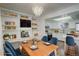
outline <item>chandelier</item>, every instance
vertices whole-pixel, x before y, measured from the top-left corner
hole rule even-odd
[[[33,12],[35,16],[41,16],[41,15],[43,11],[43,7],[38,6],[34,6],[32,9]]]

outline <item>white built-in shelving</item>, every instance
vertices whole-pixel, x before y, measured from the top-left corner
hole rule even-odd
[[[20,20],[21,18],[25,19],[26,15],[30,21],[31,20],[31,16],[30,16],[26,14],[20,13],[12,10],[4,9],[2,7],[1,11],[1,15],[2,29],[2,37],[4,41],[3,35],[4,36],[6,34],[10,35],[10,39],[9,37],[8,41],[13,42],[18,41],[22,41],[28,38],[22,38],[21,36],[21,32],[22,30],[26,30],[30,32],[29,36],[30,35],[31,37],[32,30],[31,26],[30,28],[21,28],[20,25]],[[11,37],[12,37],[13,34],[15,36],[13,40]]]

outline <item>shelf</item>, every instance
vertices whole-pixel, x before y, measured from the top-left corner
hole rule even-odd
[[[34,29],[38,29],[36,28],[31,28]]]
[[[32,23],[32,34],[38,36],[38,20],[33,20]]]
[[[34,25],[38,25],[36,23],[32,23],[32,27]]]
[[[38,26],[37,25],[33,25],[30,27],[34,28],[38,28]]]
[[[20,40],[14,39],[9,40],[11,39],[7,40],[3,40],[5,41],[14,42],[16,42]]]
[[[26,16],[21,16],[22,21],[23,20],[26,20],[30,17]]]
[[[17,13],[10,11],[6,10],[2,10],[2,12],[1,16],[8,16],[6,17],[10,16],[17,17]]]
[[[2,31],[17,31],[19,30],[13,29],[2,29]]]
[[[6,30],[15,30],[16,29],[16,25],[3,25],[3,29]]]
[[[12,26],[10,27],[14,26],[13,27],[15,26],[16,28],[16,25],[3,25],[6,26]]]

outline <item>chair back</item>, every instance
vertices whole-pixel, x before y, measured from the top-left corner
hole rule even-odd
[[[42,41],[48,42],[48,37],[47,36],[43,36]]]
[[[49,43],[57,45],[58,39],[55,37],[53,37],[49,42]]]
[[[10,42],[6,41],[5,42],[5,46],[10,49],[14,56],[15,55],[16,57],[16,52],[14,48]]]
[[[4,47],[4,55],[9,56],[15,56],[10,49],[5,46]]]
[[[74,39],[73,37],[69,36],[67,36],[66,39],[66,44],[69,46],[71,46],[75,44]]]

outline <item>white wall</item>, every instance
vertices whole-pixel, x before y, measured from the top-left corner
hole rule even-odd
[[[68,21],[65,22],[69,23],[68,29],[64,31],[66,32],[64,33],[57,33],[57,34],[52,32],[53,36],[58,37],[59,40],[62,40],[63,39],[63,35],[65,35],[71,31],[73,31],[69,29],[71,28],[75,28],[73,29],[77,28],[75,27],[77,22],[78,24],[79,22],[79,20],[75,20],[77,19]],[[47,21],[45,21],[45,25],[49,25],[50,27],[50,29],[57,28],[61,29],[60,25],[64,23],[60,21],[59,22]]]
[[[39,35],[42,37],[42,35],[46,34],[43,32],[45,32],[45,20],[48,19],[58,16],[62,15],[61,16],[77,11],[79,11],[79,5],[74,5],[76,6],[73,6],[60,10],[53,13],[52,12],[46,15],[41,17],[43,19],[39,20],[42,22],[38,22],[41,24],[40,27],[41,31],[40,29],[41,33],[44,33],[42,34]],[[73,23],[78,21],[71,21],[73,22],[69,21],[70,23],[69,28],[74,28],[75,27],[75,23]],[[54,26],[56,28],[57,27],[58,28],[60,26],[56,25],[59,23],[55,23],[51,26]],[[59,33],[58,35],[60,38],[61,40],[62,38],[60,34]],[[43,23],[44,24],[42,24],[42,23]],[[60,22],[60,24],[61,24],[61,23]],[[57,34],[56,33],[56,35],[57,35]],[[63,35],[63,34],[62,33],[62,35]]]
[[[1,8],[0,10],[0,53],[3,52],[3,44],[2,33],[2,27],[1,16]],[[1,53],[1,55],[2,55],[2,54]]]
[[[49,25],[51,29],[52,28],[61,28],[60,25],[64,23],[65,23],[65,22],[59,21],[60,22],[55,22],[48,20],[49,21],[45,21],[45,25]],[[75,28],[75,24],[78,23],[79,23],[79,20],[68,20],[70,21],[66,21],[68,24],[69,22],[69,28]]]
[[[43,19],[37,19],[39,20],[38,23],[38,27],[39,35],[39,39],[41,39],[45,34],[45,20]]]

